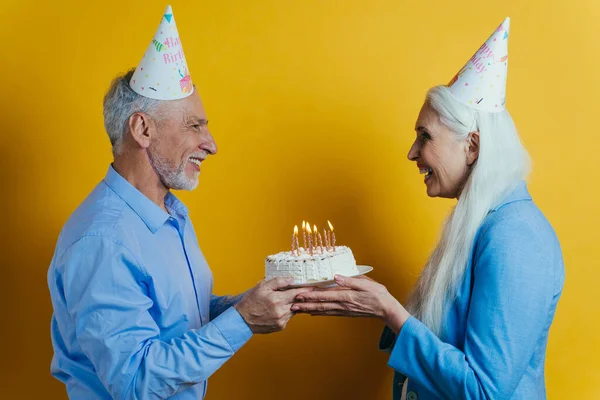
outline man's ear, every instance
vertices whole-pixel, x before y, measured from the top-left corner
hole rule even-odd
[[[472,166],[477,160],[479,155],[480,143],[480,136],[479,132],[471,132],[467,140],[467,165]]]
[[[145,149],[149,147],[154,129],[154,125],[155,125],[148,114],[141,112],[136,112],[129,117],[128,122],[128,127],[132,138],[141,148]]]

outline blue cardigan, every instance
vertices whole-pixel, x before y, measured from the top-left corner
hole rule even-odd
[[[565,273],[560,246],[553,228],[533,202],[523,182],[497,207],[485,218],[475,238],[470,258],[457,296],[447,309],[443,326],[444,332],[441,339],[414,317],[410,317],[402,328],[398,337],[388,328],[384,329],[379,348],[390,353],[389,366],[395,370],[393,399],[400,400],[404,378],[408,377],[407,400],[457,399],[523,399],[534,400],[545,399],[544,363],[548,334],[562,290]]]

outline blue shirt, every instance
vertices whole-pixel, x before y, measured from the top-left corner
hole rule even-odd
[[[457,296],[448,307],[444,321],[444,332],[441,339],[414,317],[410,317],[401,329],[397,339],[389,328],[385,328],[379,347],[390,352],[389,365],[396,371],[394,377],[394,399],[400,399],[404,377],[408,377],[407,400],[455,399],[489,399],[498,400],[519,399],[536,400],[545,399],[544,363],[549,330],[564,283],[564,267],[560,245],[552,227],[533,202],[523,182],[497,207],[488,214],[477,233],[462,283]]]
[[[165,198],[167,213],[120,176],[111,166],[106,176],[71,216],[61,232],[48,273],[48,282],[54,310],[51,326],[54,355],[51,366],[53,376],[65,383],[69,397],[73,399],[201,399],[205,396],[207,378],[234,354],[253,334],[233,305],[238,301],[238,297],[218,297],[212,295],[212,274],[200,250],[186,207],[170,192]]]

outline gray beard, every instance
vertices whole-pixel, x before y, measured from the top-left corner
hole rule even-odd
[[[194,190],[198,185],[198,173],[194,178],[190,178],[186,175],[185,168],[187,164],[187,160],[177,165],[175,165],[158,153],[149,148],[147,151],[148,158],[152,167],[165,187],[175,190]]]

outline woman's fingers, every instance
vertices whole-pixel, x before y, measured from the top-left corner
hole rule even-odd
[[[336,283],[340,286],[357,290],[362,291],[371,291],[377,283],[374,281],[367,278],[359,277],[347,277],[340,275],[336,275],[334,278]]]
[[[321,288],[315,288],[314,291],[326,292],[331,291],[335,291],[354,290],[348,287],[344,287],[337,285],[333,287]]]
[[[349,312],[346,307],[342,304],[335,302],[321,302],[319,303],[298,303],[294,304],[291,308],[292,311],[300,313],[326,312],[333,311],[345,311]]]
[[[353,291],[349,290],[340,290],[336,291],[318,291],[308,292],[302,293],[296,296],[296,301],[303,302],[345,302],[350,300],[352,296]]]
[[[331,316],[352,317],[374,317],[371,315],[366,314],[350,311],[330,311],[316,312],[317,311],[308,313],[311,316]]]

